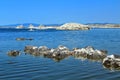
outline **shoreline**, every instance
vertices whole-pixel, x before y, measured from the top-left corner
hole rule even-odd
[[[120,27],[90,27],[90,29],[120,29]],[[15,27],[0,27],[0,29],[13,29],[20,30],[22,29],[13,28]],[[34,28],[32,29],[39,30],[50,30],[51,29],[58,30],[60,29],[52,28],[47,28],[47,27],[43,29],[38,29]],[[21,28],[24,29],[28,29],[29,31],[29,28]],[[67,30],[67,29],[66,28],[66,30]]]
[[[66,24],[62,24],[58,26],[59,25],[48,25],[50,26],[44,25],[35,26],[32,24],[28,24],[30,25],[26,26],[23,24],[24,25],[10,26],[0,26],[0,29],[16,29],[20,30],[22,29],[37,30],[47,30],[51,29],[58,30],[74,30],[72,31],[77,30],[83,30],[98,29],[119,29],[120,28],[120,24],[101,24],[103,23],[99,24],[93,24],[95,23],[91,24],[87,24],[73,23],[64,23]]]

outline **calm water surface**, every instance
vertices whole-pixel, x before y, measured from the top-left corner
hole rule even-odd
[[[40,57],[40,56],[37,57],[29,55],[25,55],[23,51],[25,46],[28,45],[42,46],[44,45],[49,47],[50,48],[55,48],[59,45],[63,45],[66,46],[71,49],[75,47],[77,47],[81,48],[87,46],[92,46],[96,49],[101,49],[108,50],[108,54],[120,54],[120,29],[93,29],[86,31],[59,31],[53,30],[35,31],[31,32],[27,30],[4,29],[0,29],[0,76],[0,80],[120,80],[120,71],[113,71],[106,69],[102,66],[101,62],[99,62],[87,60],[76,59],[72,57],[67,58],[58,62],[52,59]],[[10,50],[21,50],[21,55],[16,57],[9,57],[6,53]],[[31,41],[16,41],[15,39],[19,37],[31,38],[35,39]]]

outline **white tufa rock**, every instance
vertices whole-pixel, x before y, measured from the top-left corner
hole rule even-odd
[[[64,24],[56,29],[63,30],[88,30],[89,29],[88,25],[85,25],[77,23],[68,23]]]
[[[33,46],[33,49],[37,49],[39,47]]]

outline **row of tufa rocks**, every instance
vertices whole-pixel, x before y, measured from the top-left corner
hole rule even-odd
[[[104,67],[110,69],[120,69],[120,56],[118,55],[107,55],[107,51],[105,50],[99,50],[95,49],[91,46],[88,46],[84,48],[75,48],[71,50],[65,46],[63,46],[61,45],[56,48],[51,48],[51,49],[45,46],[40,46],[40,47],[29,45],[27,46],[25,46],[24,50],[25,54],[29,54],[35,56],[42,56],[47,58],[51,58],[57,61],[59,61],[67,57],[72,56],[76,58],[80,58],[80,59],[82,58],[91,60],[100,61],[101,61]],[[16,56],[20,55],[20,51],[14,50],[12,50],[8,52],[8,55],[11,56]]]

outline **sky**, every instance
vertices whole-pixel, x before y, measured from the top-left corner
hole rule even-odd
[[[83,23],[120,23],[120,0],[0,0],[0,25],[15,24],[20,23],[18,24],[26,23],[30,23],[47,24],[58,24],[70,22]]]

